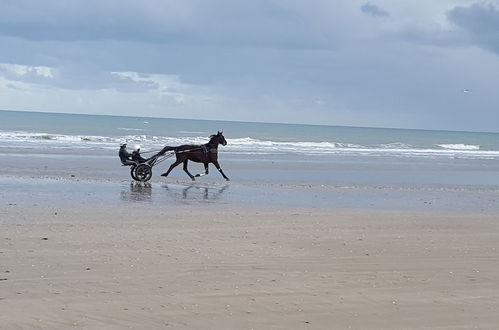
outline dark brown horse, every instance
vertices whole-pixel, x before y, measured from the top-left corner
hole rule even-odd
[[[222,170],[218,162],[218,145],[220,144],[224,146],[227,144],[222,132],[217,132],[217,135],[211,135],[208,143],[201,145],[183,145],[176,147],[165,147],[163,151],[168,151],[172,150],[175,151],[176,160],[165,173],[161,174],[161,176],[167,177],[174,168],[181,163],[183,163],[183,169],[193,181],[198,177],[209,174],[208,164],[212,162],[225,179],[229,182],[229,179]],[[193,176],[188,170],[187,165],[189,160],[200,163],[203,163],[205,168],[205,173]]]

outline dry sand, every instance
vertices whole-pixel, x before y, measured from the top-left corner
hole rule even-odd
[[[54,214],[32,210],[19,213],[4,211],[0,245],[0,329],[7,329],[255,329],[497,329],[499,322],[499,224],[498,216],[369,211],[339,213],[308,210],[259,212],[233,209],[166,212],[162,210],[138,211],[75,210]]]

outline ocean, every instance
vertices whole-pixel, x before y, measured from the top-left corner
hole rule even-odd
[[[286,124],[155,118],[11,111],[0,111],[0,155],[7,156],[53,157],[73,159],[94,157],[116,161],[119,144],[126,141],[131,146],[139,144],[144,152],[154,152],[166,145],[199,144],[207,142],[209,135],[222,131],[228,142],[227,146],[219,148],[220,163],[228,162],[239,178],[258,177],[270,181],[288,180],[330,184],[428,184],[499,186],[499,133],[443,131]],[[253,171],[258,167],[260,171]]]

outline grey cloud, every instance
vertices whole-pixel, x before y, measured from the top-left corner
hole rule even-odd
[[[361,6],[361,11],[369,15],[377,17],[386,17],[390,16],[389,13],[376,5],[372,4],[368,2]]]
[[[493,51],[499,55],[499,10],[494,4],[476,3],[466,7],[456,7],[447,13],[447,16],[450,21],[468,33],[471,42],[476,44],[482,47]]]
[[[115,40],[160,43],[196,44],[260,47],[321,48],[331,47],[334,43],[335,30],[323,28],[337,12],[330,10],[332,6],[320,0],[312,0],[315,5],[306,6],[294,1],[289,2],[256,0],[248,2],[237,2],[226,0],[209,1],[199,0],[169,1],[152,0],[145,2],[126,0],[78,0],[62,6],[60,1],[48,0],[42,2],[30,0],[19,0],[2,6],[0,13],[0,35],[21,38],[28,40],[57,40],[64,41],[87,40]]]

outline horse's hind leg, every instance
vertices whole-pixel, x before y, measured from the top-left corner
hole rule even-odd
[[[203,174],[196,174],[195,177],[200,177],[206,175],[208,175],[209,172],[208,167],[208,163],[204,163],[205,171],[205,173]]]
[[[195,177],[189,172],[187,166],[188,162],[187,158],[183,163],[184,163],[183,167],[184,171],[188,174],[192,181],[195,181]]]
[[[181,163],[182,163],[182,161],[177,159],[170,167],[167,172],[163,173],[163,174],[160,175],[166,177],[167,177],[172,170]]]

